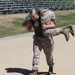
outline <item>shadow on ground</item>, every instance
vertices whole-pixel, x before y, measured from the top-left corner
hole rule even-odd
[[[24,75],[29,75],[33,72],[31,70],[19,68],[7,68],[5,69],[7,73],[20,73]],[[47,73],[48,72],[38,72],[38,75],[43,75]]]

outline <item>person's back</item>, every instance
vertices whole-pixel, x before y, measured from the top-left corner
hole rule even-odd
[[[73,34],[73,30],[72,30],[74,28],[70,27],[68,29],[64,28],[60,27],[62,28],[55,28],[56,26],[55,20],[55,16],[54,12],[48,9],[41,9],[40,14],[42,26],[42,31],[45,36],[50,36],[48,37],[52,36],[51,37],[56,35],[63,34],[64,34],[67,42],[69,39],[69,32],[72,31]],[[71,29],[71,28],[72,28],[72,29]]]
[[[53,22],[55,23],[53,20],[55,20],[55,16],[54,12],[48,9],[41,9],[40,11],[41,21],[42,25],[45,24],[47,25],[51,23],[52,20]]]

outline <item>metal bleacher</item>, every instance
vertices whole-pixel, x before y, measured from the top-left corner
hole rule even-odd
[[[51,10],[64,10],[75,9],[75,5],[72,1],[71,3],[71,0],[70,1],[66,0],[0,0],[0,14],[7,14],[20,13],[26,13],[32,8],[49,8]]]
[[[26,1],[20,0],[0,0],[0,14],[8,14],[15,13],[28,12],[28,11],[31,6],[30,7],[29,2],[27,3]]]

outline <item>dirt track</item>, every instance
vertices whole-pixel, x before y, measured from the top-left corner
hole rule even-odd
[[[10,37],[2,38],[0,40],[0,75],[29,75],[30,72],[32,68],[32,55],[33,57],[32,48],[32,41],[33,41],[32,37],[33,33],[26,33],[28,34],[24,34]],[[72,37],[70,34],[70,38],[69,42],[66,42],[64,37],[63,35],[59,35],[59,36],[54,37],[55,43],[55,49],[53,54],[54,56],[54,61],[55,63],[54,70],[57,74],[55,75],[75,75],[74,71],[75,73],[75,37]],[[43,52],[42,50],[40,58],[39,71],[40,72],[42,73],[47,72],[48,68],[47,64],[46,63],[45,56]]]

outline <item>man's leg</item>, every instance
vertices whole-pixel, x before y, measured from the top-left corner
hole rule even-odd
[[[38,38],[34,37],[33,46],[33,61],[32,68],[33,72],[32,75],[37,75],[39,63],[40,55],[40,51],[41,53],[42,47],[40,41]]]
[[[70,29],[65,28],[61,27],[62,28],[58,28],[48,29],[44,30],[43,33],[45,36],[55,36],[60,34],[64,34],[65,37],[67,42],[69,39],[69,35]]]
[[[49,73],[48,71],[49,75],[51,72],[53,75],[53,64],[54,66],[53,55],[54,45],[54,41],[52,41],[53,39],[51,36],[49,39],[49,37],[45,39],[43,43],[42,41],[43,47],[43,49],[46,56],[47,63],[49,67]]]

